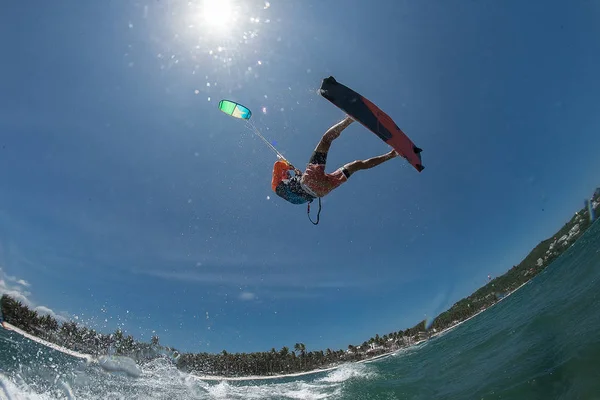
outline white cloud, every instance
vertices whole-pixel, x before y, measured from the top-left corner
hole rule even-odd
[[[22,302],[24,305],[31,306],[32,304],[28,297],[30,293],[26,291],[20,286],[11,284],[11,282],[16,282],[17,280],[15,277],[9,276],[5,274],[2,268],[0,268],[0,296],[6,294],[12,297],[16,300]]]
[[[24,305],[35,311],[40,315],[49,315],[61,322],[67,321],[67,318],[61,315],[57,314],[51,309],[42,305],[35,305],[30,299],[31,293],[23,289],[32,286],[26,281],[12,276],[6,275],[2,268],[0,268],[0,296],[5,294],[20,302]]]
[[[256,297],[257,296],[253,293],[249,292],[241,292],[239,296],[240,299],[244,301],[250,301],[255,299]]]
[[[68,318],[66,318],[61,315],[57,314],[51,309],[45,306],[38,306],[33,309],[39,314],[37,315],[49,315],[57,320],[57,321],[62,322],[66,322]]]
[[[219,270],[209,269],[199,270],[197,268],[193,270],[187,269],[173,271],[157,270],[135,270],[134,272],[159,278],[176,281],[193,282],[206,285],[215,285],[242,286],[251,285],[263,287],[294,288],[321,290],[328,291],[326,290],[364,287],[373,286],[379,283],[376,279],[361,279],[357,278],[350,280],[341,280],[337,277],[325,276],[314,274],[310,276],[306,274],[301,275],[294,271],[280,272],[244,272],[240,270],[233,271],[229,269]]]
[[[32,304],[28,298],[26,293],[21,292],[17,290],[13,290],[5,287],[0,287],[0,296],[5,294],[20,302],[29,307],[33,306],[32,305]]]
[[[3,279],[2,280],[6,282],[16,283],[17,284],[25,287],[29,287],[30,285],[28,282],[22,279],[16,278],[18,277],[8,275],[3,272],[1,268],[0,269],[0,275]]]
[[[16,284],[17,283],[22,286],[26,287],[30,287],[30,283],[29,283],[26,281],[22,279],[18,279],[20,280],[16,280]]]
[[[7,282],[11,283],[15,283],[20,286],[27,287],[31,286],[29,282],[28,282],[24,279],[20,279],[14,276],[8,275],[6,275],[2,269],[1,267],[0,270],[0,287],[7,287],[8,283]]]

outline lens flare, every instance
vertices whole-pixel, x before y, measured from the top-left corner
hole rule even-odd
[[[204,0],[202,11],[204,22],[211,27],[221,29],[229,27],[235,20],[235,12],[232,2],[229,0]]]

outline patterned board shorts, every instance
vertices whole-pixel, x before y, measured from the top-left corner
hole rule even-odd
[[[301,179],[301,183],[307,187],[311,191],[319,197],[322,197],[326,195],[346,181],[351,175],[348,170],[342,167],[329,174],[325,172],[327,153],[314,152]]]

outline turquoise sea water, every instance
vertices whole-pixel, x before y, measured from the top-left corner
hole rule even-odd
[[[98,366],[47,348],[12,332],[0,331],[0,398],[19,399],[43,399],[66,398],[89,399],[412,399],[600,399],[600,224],[596,223],[588,232],[554,263],[527,285],[492,308],[441,336],[420,345],[370,363],[345,365],[338,369],[304,376],[270,380],[226,381],[204,381],[178,371],[164,359],[141,366],[142,374],[136,378],[121,373],[107,372]]]

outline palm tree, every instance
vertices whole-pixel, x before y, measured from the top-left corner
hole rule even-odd
[[[282,358],[287,358],[287,357],[289,354],[289,348],[285,346],[283,346],[279,353]]]
[[[354,345],[350,344],[349,346],[348,344],[348,349],[352,356],[355,357],[357,352],[357,348]]]
[[[306,346],[302,343],[296,343],[294,347],[294,349],[295,351],[300,353],[301,367],[302,369],[304,362]]]
[[[303,357],[305,356],[305,352],[306,348],[304,344],[302,343],[296,343],[294,347],[294,350],[297,352],[299,352],[301,357]]]

